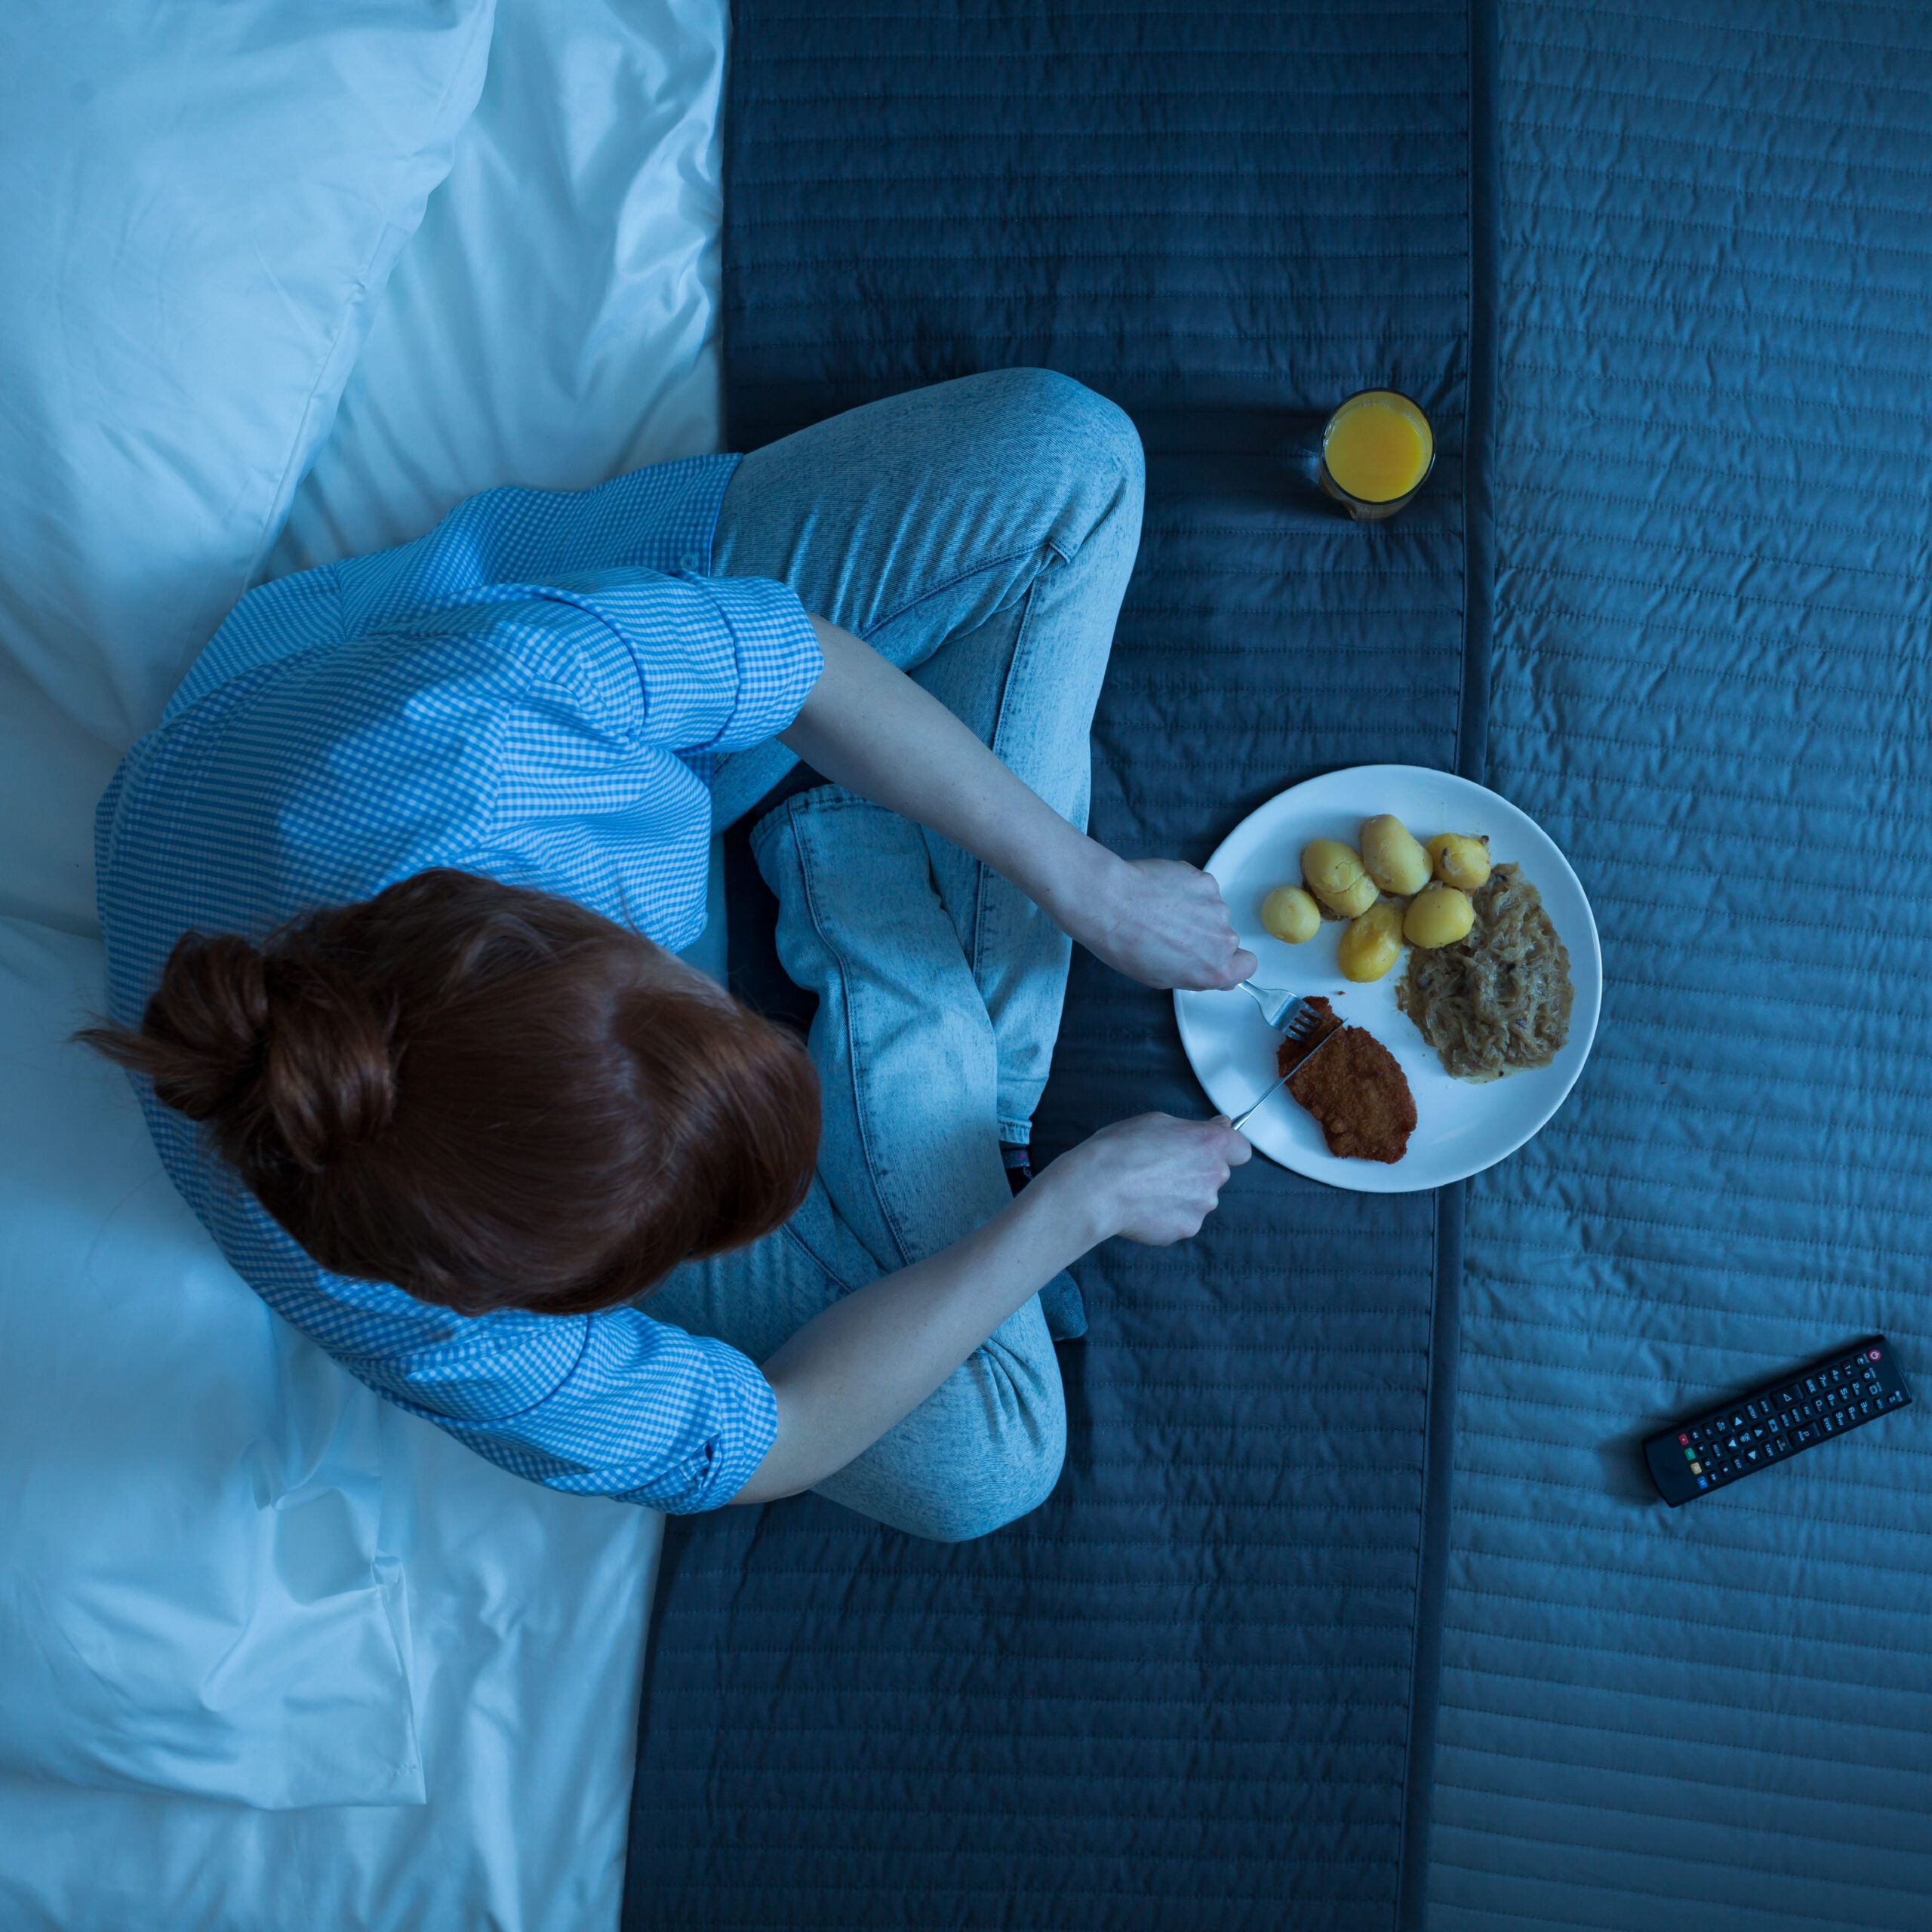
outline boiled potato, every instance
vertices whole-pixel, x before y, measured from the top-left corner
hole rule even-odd
[[[1367,911],[1379,897],[1376,883],[1368,876],[1358,854],[1349,846],[1334,839],[1316,839],[1304,848],[1301,855],[1302,871],[1308,888],[1330,910],[1345,918],[1353,918]]]
[[[1319,908],[1309,892],[1297,886],[1284,885],[1274,889],[1263,900],[1260,918],[1265,930],[1275,937],[1290,944],[1300,944],[1313,937],[1321,923]]]
[[[1455,888],[1433,882],[1411,902],[1402,921],[1403,936],[1420,949],[1431,949],[1460,940],[1468,934],[1474,922],[1473,904],[1466,893]]]
[[[1362,861],[1369,875],[1383,891],[1404,897],[1419,892],[1431,878],[1431,862],[1429,854],[1395,817],[1385,814],[1364,820],[1359,829],[1358,842]]]
[[[1380,901],[1349,922],[1338,944],[1337,964],[1344,977],[1353,982],[1364,983],[1379,980],[1389,971],[1400,955],[1401,922],[1397,908],[1386,901]]]
[[[1437,835],[1428,841],[1427,851],[1434,864],[1435,875],[1444,884],[1466,891],[1474,891],[1486,882],[1491,873],[1491,861],[1486,843],[1480,838],[1463,835],[1447,833]]]

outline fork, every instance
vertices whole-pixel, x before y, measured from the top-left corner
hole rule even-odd
[[[1250,994],[1260,1008],[1268,1026],[1278,1032],[1287,1032],[1291,1020],[1306,1003],[1302,998],[1278,989],[1259,987],[1251,979],[1239,983],[1240,988]]]
[[[1251,980],[1239,983],[1256,999],[1269,1026],[1291,1042],[1299,1044],[1304,1041],[1318,1020],[1308,998],[1255,986]],[[1241,1115],[1231,1122],[1232,1129],[1238,1131],[1312,1056],[1306,1055],[1287,1073],[1281,1075]]]

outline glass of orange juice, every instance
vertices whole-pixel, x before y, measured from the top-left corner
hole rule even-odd
[[[1378,520],[1392,515],[1411,500],[1430,471],[1435,456],[1432,427],[1421,409],[1409,398],[1390,389],[1370,389],[1351,395],[1337,408],[1323,431],[1319,478],[1322,488],[1358,521]]]

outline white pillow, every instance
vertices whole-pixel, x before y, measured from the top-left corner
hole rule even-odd
[[[91,784],[155,718],[187,664],[259,570],[335,406],[389,268],[448,165],[452,139],[475,102],[487,61],[491,0],[9,0],[0,18],[0,805],[9,815],[0,854],[0,908],[87,931],[94,917],[86,819],[32,806],[42,774],[65,794],[83,765]],[[32,715],[37,693],[42,709],[87,742],[49,756]]]
[[[385,1551],[380,1401],[274,1315],[229,1268],[166,1178],[124,1075],[64,1036],[103,1002],[100,944],[3,918],[0,925],[0,1770],[101,1789],[190,1792],[266,1807],[420,1803],[423,1789],[411,1685],[407,1603],[399,1564]]]
[[[716,326],[722,205],[718,118],[724,51],[721,0],[500,0],[488,78],[476,112],[458,137],[453,165],[396,269],[344,392],[334,428],[299,491],[266,574],[272,577],[414,539],[463,497],[506,483],[562,490],[586,488],[629,469],[720,449],[721,375]]]

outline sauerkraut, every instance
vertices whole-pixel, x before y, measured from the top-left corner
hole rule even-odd
[[[1491,1081],[1511,1071],[1547,1066],[1567,1040],[1574,995],[1567,952],[1544,909],[1538,891],[1514,864],[1501,864],[1472,895],[1475,922],[1466,939],[1435,949],[1413,951],[1395,995],[1399,1008],[1417,1025],[1451,1075],[1476,1081]]]

